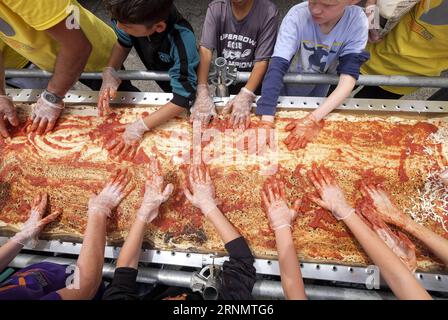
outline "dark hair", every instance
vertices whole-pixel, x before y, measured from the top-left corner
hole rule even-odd
[[[122,23],[147,25],[145,26],[151,26],[157,23],[168,19],[171,10],[173,6],[173,0],[103,0],[105,6],[112,16],[112,18]]]

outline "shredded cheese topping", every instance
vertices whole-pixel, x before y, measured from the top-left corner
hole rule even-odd
[[[448,140],[448,129],[444,127],[440,128],[439,128],[437,132],[433,133],[431,133],[428,137],[429,142],[433,144],[442,144],[447,142]]]
[[[448,187],[445,186],[439,177],[439,172],[434,172],[430,171],[427,175],[425,184],[422,189],[418,190],[418,197],[412,199],[411,208],[405,209],[405,212],[411,215],[414,220],[419,223],[422,223],[430,219],[440,224],[447,233],[448,231]],[[440,128],[437,132],[430,135],[427,140],[429,143],[434,145],[446,143],[448,140],[448,130],[444,128]],[[434,149],[428,146],[424,146],[424,152],[431,156],[435,154]],[[430,160],[433,164],[436,161]]]

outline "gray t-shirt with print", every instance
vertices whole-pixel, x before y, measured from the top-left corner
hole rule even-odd
[[[240,71],[251,71],[255,62],[270,59],[274,49],[279,22],[278,21],[278,11],[275,5],[269,0],[255,0],[253,6],[248,14],[243,20],[239,21],[234,17],[231,6],[231,0],[215,0],[209,4],[203,28],[201,40],[201,46],[205,47],[211,50],[216,50],[218,56],[226,58],[230,66],[234,66]]]

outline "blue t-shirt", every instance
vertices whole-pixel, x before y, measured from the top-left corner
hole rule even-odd
[[[293,7],[287,14],[282,23],[277,40],[273,56],[280,57],[290,61],[298,53],[298,60],[297,67],[292,67],[289,71],[303,73],[321,73],[336,74],[336,70],[339,62],[339,58],[348,54],[355,53],[361,53],[365,49],[368,39],[368,19],[362,8],[358,6],[347,6],[343,16],[328,34],[324,34],[320,31],[320,27],[313,19],[310,11],[308,7],[308,2],[304,2]],[[325,96],[330,85],[287,85],[281,95],[296,96]]]
[[[283,86],[282,78],[288,69],[292,72],[331,74],[344,73],[344,69],[339,71],[338,66],[342,58],[354,56],[353,60],[357,60],[356,55],[365,55],[364,51],[368,38],[368,19],[362,8],[355,5],[347,6],[342,17],[328,34],[322,33],[319,26],[313,19],[307,2],[303,2],[291,8],[283,20],[278,35],[270,67],[274,70],[268,70],[263,85],[263,91],[261,99],[257,103],[257,114],[274,114],[278,95],[295,96],[326,96],[329,85],[310,85],[288,84]],[[293,58],[297,55],[297,66],[292,65]],[[353,76],[357,78],[356,71]],[[363,57],[358,60],[366,59]],[[359,67],[357,73],[359,74]]]

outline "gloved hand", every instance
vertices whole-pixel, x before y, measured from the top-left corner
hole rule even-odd
[[[19,120],[12,101],[11,98],[5,95],[0,95],[0,135],[4,138],[8,138],[10,137],[9,133],[7,129],[7,123],[4,121],[6,120],[13,126],[15,127],[19,125]]]
[[[105,116],[111,113],[110,104],[110,100],[115,98],[119,87],[122,81],[119,77],[117,72],[114,68],[110,67],[106,67],[103,71],[102,76],[102,85],[99,93],[98,106],[98,110],[99,116]]]
[[[212,117],[217,117],[216,108],[211,96],[209,92],[208,85],[206,84],[200,84],[197,88],[197,96],[194,104],[191,109],[190,122],[196,121],[200,121],[203,126],[208,125]]]
[[[224,108],[222,113],[227,114],[232,111],[229,122],[229,126],[236,128],[240,128],[245,129],[249,127],[250,121],[250,113],[252,104],[255,100],[256,96],[253,92],[244,87],[243,87],[238,94],[238,95],[228,102]]]
[[[300,200],[296,200],[293,206],[293,209],[290,209],[286,201],[285,188],[283,183],[278,181],[274,178],[267,182],[262,193],[262,197],[264,206],[270,222],[271,229],[275,231],[287,227],[292,228],[292,224],[297,216],[299,210],[300,204]]]
[[[304,118],[294,121],[288,124],[284,129],[290,133],[284,141],[285,144],[290,151],[305,147],[308,143],[313,141],[318,135],[322,127],[320,123],[316,121],[316,120],[312,114],[310,114]]]
[[[321,198],[314,196],[310,196],[311,200],[315,202],[318,205],[332,212],[332,213],[336,219],[341,220],[345,219],[355,213],[355,209],[348,204],[346,200],[343,192],[328,169],[322,166],[318,167],[314,164],[312,166],[312,170],[308,171],[308,176],[314,186],[317,190]]]
[[[28,245],[29,247],[33,248],[37,245],[38,241],[38,237],[40,233],[46,225],[56,220],[57,217],[61,214],[61,210],[57,210],[53,213],[44,218],[42,218],[47,208],[48,195],[44,193],[45,194],[39,194],[33,201],[30,216],[28,220],[25,223],[21,231],[15,234],[11,239],[11,240],[24,246]]]
[[[217,203],[215,194],[215,190],[210,175],[209,169],[208,167],[205,169],[200,166],[191,166],[189,173],[189,180],[192,192],[185,186],[184,193],[187,199],[196,207],[200,209],[203,214],[207,217],[211,212],[217,208]]]
[[[101,192],[97,195],[94,194],[90,199],[88,205],[88,215],[101,215],[105,217],[111,217],[112,210],[116,208],[125,197],[126,193],[123,192],[129,183],[131,178],[126,169],[125,171],[118,170],[116,173],[114,173],[109,182],[105,186]]]
[[[145,192],[143,201],[137,213],[137,218],[145,223],[149,223],[153,221],[158,215],[159,211],[158,211],[161,204],[168,200],[174,189],[173,184],[168,184],[163,190],[164,180],[163,175],[162,175],[159,162],[155,158],[151,158],[150,163],[148,167],[145,171],[147,179],[145,186]]]
[[[446,169],[440,173],[439,176],[442,182],[445,186],[448,186],[448,169]]]
[[[401,228],[408,224],[410,218],[406,215],[393,204],[391,200],[387,194],[380,186],[368,185],[362,182],[361,188],[361,192],[363,196],[369,200],[380,216],[385,222],[395,225]]]
[[[31,118],[33,122],[30,129],[33,132],[37,130],[37,134],[40,135],[45,134],[52,131],[58,119],[64,108],[64,103],[58,104],[54,104],[45,99],[42,95],[37,102],[33,106]]]
[[[127,125],[123,125],[119,127],[114,129],[118,133],[123,132],[122,136],[119,137],[111,141],[106,145],[106,149],[110,151],[114,155],[124,159],[132,160],[135,156],[137,152],[138,146],[144,135],[146,131],[149,131],[149,129],[142,118],[137,119],[139,120]]]

